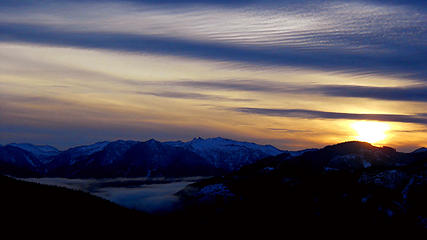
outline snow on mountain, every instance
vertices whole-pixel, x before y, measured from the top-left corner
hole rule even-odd
[[[106,141],[102,141],[104,142],[98,142],[94,144],[74,147],[62,152],[58,155],[55,158],[48,167],[48,168],[53,169],[62,168],[76,164],[79,161],[92,154],[103,150],[110,142]]]
[[[270,145],[259,145],[254,143],[246,142],[242,142],[229,139],[222,138],[220,137],[204,139],[199,137],[187,142],[178,141],[174,142],[165,142],[168,144],[181,147],[190,146],[196,151],[200,151],[219,150],[217,149],[226,150],[231,150],[231,151],[244,148],[256,150],[260,151],[264,153],[272,156],[277,155],[284,152]]]
[[[120,169],[125,170],[126,176],[156,176],[171,177],[194,176],[207,176],[215,174],[215,168],[210,164],[208,160],[195,153],[194,152],[182,147],[176,147],[152,139],[145,142],[140,142],[131,147],[124,155],[122,160],[116,165],[113,166],[115,170]]]
[[[27,143],[13,143],[7,145],[10,146],[16,147],[25,151],[29,152],[35,156],[40,162],[44,164],[48,163],[52,161],[56,155],[60,154],[60,151],[54,147],[47,145],[35,145]]]
[[[102,150],[97,152],[103,156],[94,156],[100,158],[99,163],[99,164],[104,166],[112,164],[116,161],[120,159],[131,147],[138,143],[137,141],[129,141],[119,140],[107,144]]]
[[[260,159],[270,156],[275,156],[284,152],[270,145],[260,145],[253,143],[236,141],[219,137],[204,139],[199,137],[187,142],[178,141],[174,142],[166,142],[166,144],[177,147],[182,147],[191,151],[206,159],[217,168],[221,168],[228,171],[232,171],[238,169],[243,165],[250,164]]]
[[[27,143],[12,143],[7,145],[12,146],[22,149],[31,153],[35,156],[38,157],[48,157],[56,155],[60,153],[60,151],[54,147],[47,145],[35,145]]]
[[[30,152],[18,147],[10,145],[5,146],[0,146],[0,166],[1,174],[6,174],[16,176],[39,176],[43,171],[43,165],[40,161],[35,155]]]
[[[110,142],[106,141],[101,141],[103,142],[98,142],[94,144],[81,146],[75,147],[68,150],[66,151],[69,152],[73,155],[77,156],[86,155],[90,155],[96,152],[98,152],[104,149]]]
[[[30,166],[35,165],[40,172],[48,176],[64,177],[98,177],[121,176],[144,176],[151,174],[162,176],[174,175],[178,176],[207,175],[215,175],[233,171],[266,157],[278,155],[285,152],[270,145],[260,145],[248,142],[241,142],[218,137],[209,139],[197,138],[187,142],[178,141],[174,142],[159,142],[153,139],[144,142],[119,140],[114,142],[104,141],[93,144],[74,147],[64,151],[60,151],[53,147],[47,146],[37,146],[30,144],[10,144],[9,147],[17,148],[24,153],[20,159],[25,160]],[[14,159],[13,157],[5,155],[5,159]],[[301,154],[295,151],[295,155]]]

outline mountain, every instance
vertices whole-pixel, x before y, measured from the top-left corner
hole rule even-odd
[[[390,233],[396,231],[414,232],[427,230],[427,175],[427,154],[415,153],[400,153],[389,147],[377,147],[361,142],[346,142],[307,152],[295,157],[286,152],[274,157],[269,157],[243,167],[239,170],[223,177],[216,177],[200,181],[188,186],[177,194],[187,206],[186,214],[210,223],[222,222],[224,226],[235,225],[237,221],[244,228],[301,230],[326,231],[341,231],[354,232],[369,231]]]
[[[183,142],[179,141],[175,142],[167,142],[164,144],[177,147],[181,147],[193,152],[206,159],[214,166],[219,169],[223,169],[230,172],[238,169],[245,165],[253,163],[258,160],[270,156],[275,156],[284,152],[270,145],[260,145],[253,143],[236,141],[219,137],[204,139],[199,137],[187,142]]]
[[[58,176],[72,178],[97,178],[120,177],[138,177],[153,176],[172,177],[195,176],[210,176],[214,174],[214,169],[206,160],[192,152],[182,148],[173,147],[154,140],[150,140],[145,142],[119,141],[109,143],[101,150],[80,158],[70,164],[50,168],[50,176]]]
[[[104,141],[89,145],[74,147],[60,153],[51,163],[46,165],[48,172],[47,176],[58,177],[76,177],[86,175],[88,178],[93,177],[100,176],[100,173],[95,174],[95,169],[104,172],[107,165],[118,159],[121,159],[122,155],[133,145],[137,143],[136,141],[126,141],[121,140],[113,142]],[[93,173],[95,176],[90,176],[86,173]],[[110,177],[105,175],[104,175],[104,177]]]
[[[259,145],[252,143],[242,142],[221,138],[214,138],[208,139],[196,138],[188,142],[159,142],[153,139],[145,142],[119,140],[112,142],[104,141],[89,145],[74,147],[64,151],[59,151],[51,146],[37,146],[29,144],[10,144],[5,147],[16,149],[5,152],[0,162],[10,166],[4,169],[10,169],[15,163],[11,161],[16,158],[21,159],[17,164],[26,169],[27,174],[22,170],[17,170],[21,177],[32,176],[64,177],[71,178],[93,178],[158,176],[167,177],[218,175],[234,171],[245,165],[250,164],[265,157],[274,156],[283,152],[270,145]],[[9,170],[3,173],[14,175],[14,171]],[[26,166],[36,164],[34,167]]]
[[[427,152],[427,148],[423,147],[420,147],[422,148],[417,149],[414,151],[412,152],[415,153],[422,153]]]
[[[52,158],[60,153],[60,151],[54,147],[47,145],[35,145],[28,143],[22,143],[18,144],[16,143],[8,144],[8,146],[11,146],[16,147],[31,153],[40,160],[44,164],[48,163],[54,159]]]
[[[331,170],[338,170],[355,171],[366,168],[375,167],[392,167],[399,163],[404,164],[404,160],[408,158],[406,153],[399,153],[394,149],[387,147],[375,147],[368,143],[352,141],[354,142],[347,142],[325,147],[325,148],[315,151],[306,152],[301,155],[294,158],[287,163],[289,165],[304,167],[306,171]]]
[[[137,144],[126,153],[125,156],[126,161],[120,164],[130,169],[128,171],[130,175],[135,176],[144,173],[148,176],[194,176],[200,176],[213,175],[215,170],[213,166],[205,159],[194,153],[184,148],[175,147],[164,144],[154,140],[151,140],[146,142]]]
[[[35,177],[44,175],[45,169],[43,163],[32,153],[17,147],[10,145],[5,146],[0,146],[0,164],[1,174],[5,174],[20,177]]]
[[[72,165],[79,161],[81,159],[92,154],[103,150],[110,142],[106,141],[102,141],[104,142],[98,142],[94,144],[75,147],[69,149],[58,154],[53,163],[52,161],[52,166],[63,165]]]

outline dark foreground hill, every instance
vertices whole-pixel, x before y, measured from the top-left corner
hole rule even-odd
[[[286,154],[264,159],[242,168],[238,171],[228,175],[204,180],[190,185],[180,192],[179,196],[187,203],[187,208],[201,221],[244,229],[262,229],[269,231],[311,233],[325,235],[345,232],[347,236],[362,233],[374,232],[380,234],[406,233],[404,234],[423,233],[426,237],[427,223],[427,152],[415,152],[410,154],[400,153],[389,147],[375,147],[367,143],[357,142],[348,142],[326,147],[320,150],[307,152],[298,157],[290,157]]]
[[[39,236],[45,236],[55,234],[60,231],[62,236],[69,236],[69,234],[95,233],[100,236],[108,235],[119,231],[130,232],[136,229],[147,232],[153,231],[158,222],[153,216],[137,211],[124,208],[108,201],[83,192],[57,187],[43,185],[16,180],[9,177],[0,176],[0,184],[1,196],[0,200],[1,224],[2,234],[11,232],[16,236],[26,235]]]
[[[63,188],[22,181],[9,177],[0,175],[0,188],[1,192],[0,203],[0,216],[1,222],[0,227],[2,235],[16,238],[65,239],[69,238],[84,239],[109,239],[113,238],[124,239],[146,239],[155,237],[161,239],[169,238],[174,239],[198,239],[216,236],[227,233],[215,224],[208,226],[184,212],[172,213],[168,215],[153,215],[119,206],[109,201],[99,198],[87,193]]]

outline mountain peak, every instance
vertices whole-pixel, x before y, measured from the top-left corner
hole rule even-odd
[[[89,145],[84,145],[71,148],[63,152],[66,153],[68,152],[75,156],[80,156],[87,155],[87,156],[100,151],[104,149],[110,142],[108,141],[102,141]]]
[[[366,142],[350,141],[324,147],[324,148],[306,153],[304,153],[295,159],[294,159],[293,163],[305,167],[309,166],[313,169],[326,169],[347,170],[352,171],[371,167],[376,167],[393,166],[401,161],[401,154],[394,149],[389,147],[378,147]]]
[[[153,139],[149,139],[147,142],[146,140],[146,143],[153,144],[159,144],[160,142],[152,138]]]
[[[47,145],[35,145],[28,143],[10,143],[12,144],[8,144],[8,146],[16,147],[23,150],[31,153],[35,156],[39,158],[44,158],[54,156],[60,153],[60,151],[54,147]]]
[[[206,141],[223,142],[240,142],[235,140],[234,140],[221,137],[208,138],[197,137],[193,138],[191,142],[202,141]]]
[[[284,152],[270,145],[259,145],[254,143],[237,141],[221,137],[209,138],[196,137],[187,142],[175,141],[177,142],[167,142],[168,145],[178,147],[182,147],[189,150],[210,161],[211,164],[218,168],[230,170],[235,170],[240,168],[241,166],[252,163],[258,160],[266,157],[273,156],[283,153]]]
[[[423,147],[419,148],[412,152],[413,153],[422,153],[427,152],[427,148]]]
[[[36,145],[29,143],[11,143],[7,145],[18,147],[21,148],[37,148],[44,151],[59,151],[58,149],[52,146],[48,145]]]
[[[142,143],[144,145],[149,147],[150,148],[160,149],[163,145],[162,143],[154,139],[151,139],[147,141]]]
[[[367,142],[355,141],[347,141],[349,142],[344,142],[333,145],[328,146],[323,149],[330,149],[346,151],[355,151],[360,152],[358,151],[368,150],[372,151],[379,150],[390,152],[396,152],[396,149],[387,146],[377,147]]]
[[[371,143],[360,141],[345,141],[347,142],[343,142],[332,145],[330,146],[343,147],[341,146],[346,146],[363,147],[374,147]]]

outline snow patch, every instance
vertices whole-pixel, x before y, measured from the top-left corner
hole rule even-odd
[[[330,167],[324,167],[324,170],[328,172],[331,171],[339,171],[339,169]]]
[[[368,168],[372,166],[373,165],[369,162],[365,160],[364,159],[362,163],[364,168]]]
[[[102,142],[100,142],[90,145],[82,146],[74,148],[73,149],[77,152],[81,153],[83,155],[90,155],[96,152],[102,151],[110,142],[106,141]]]
[[[226,198],[227,197],[234,197],[235,195],[223,184],[212,184],[214,185],[209,185],[204,187],[201,189],[200,190],[197,195],[202,197],[202,199],[207,198],[209,199],[218,196]]]
[[[10,146],[16,147],[31,153],[38,158],[40,158],[51,157],[59,154],[60,152],[59,150],[51,146],[45,145],[34,145],[27,143],[19,143],[21,144],[15,143],[11,143],[13,144],[7,144]]]

